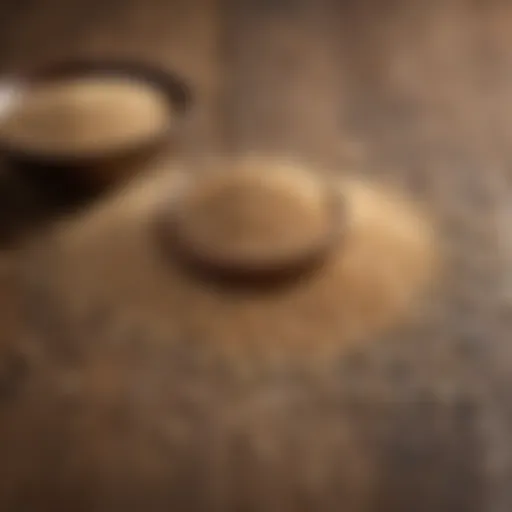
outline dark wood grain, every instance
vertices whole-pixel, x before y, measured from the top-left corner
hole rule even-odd
[[[380,453],[382,481],[375,510],[506,510],[511,499],[506,481],[511,477],[510,451],[503,435],[510,427],[508,383],[510,361],[507,286],[510,269],[508,244],[511,153],[508,142],[512,127],[511,21],[512,5],[508,2],[436,1],[276,1],[264,6],[259,1],[234,2],[229,14],[231,43],[227,141],[237,150],[285,151],[335,169],[355,168],[364,175],[401,184],[415,197],[426,202],[437,217],[443,237],[449,241],[449,272],[437,304],[438,312],[427,315],[424,326],[373,349],[361,356],[364,387],[392,388],[388,416],[369,413],[364,426],[378,439],[374,452]],[[436,422],[419,418],[448,391],[454,410],[446,416],[450,431],[437,431]],[[464,394],[481,413],[462,429],[455,410],[464,409]],[[415,405],[397,405],[409,385]]]
[[[0,8],[0,64],[5,73],[48,59],[84,55],[129,55],[143,58],[180,72],[197,90],[198,103],[187,127],[184,150],[191,158],[209,151],[258,151],[288,153],[334,170],[354,169],[362,175],[398,183],[427,205],[439,221],[440,234],[448,246],[448,271],[440,294],[412,330],[404,329],[344,361],[339,370],[347,409],[366,444],[376,476],[371,502],[365,510],[384,512],[508,512],[512,507],[512,378],[510,278],[512,246],[509,242],[512,148],[512,3],[505,0],[440,0],[429,2],[418,0],[168,0],[89,0],[20,0]]]

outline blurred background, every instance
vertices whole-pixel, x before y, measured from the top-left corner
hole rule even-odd
[[[83,57],[124,57],[140,59],[179,73],[195,91],[195,105],[185,128],[182,157],[192,159],[211,152],[257,151],[290,153],[333,169],[355,168],[365,176],[399,183],[418,199],[426,202],[439,218],[446,237],[454,243],[450,256],[457,270],[447,278],[445,292],[421,332],[406,333],[385,347],[346,360],[346,375],[361,392],[411,390],[412,401],[370,402],[352,412],[379,474],[373,510],[400,512],[509,512],[512,506],[512,459],[510,455],[512,420],[511,378],[512,354],[508,346],[511,322],[510,283],[512,248],[508,232],[510,225],[512,138],[512,2],[506,0],[18,0],[0,4],[0,72],[7,77],[45,62]],[[32,208],[27,190],[17,209]]]

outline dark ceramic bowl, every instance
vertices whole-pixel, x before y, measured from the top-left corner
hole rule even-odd
[[[42,153],[14,145],[5,139],[0,138],[0,152],[10,166],[42,190],[56,196],[62,195],[69,198],[86,194],[116,183],[125,174],[125,170],[130,168],[177,140],[180,123],[191,105],[191,91],[187,84],[174,73],[140,62],[122,60],[90,61],[65,62],[42,67],[34,71],[9,77],[5,83],[16,95],[15,102],[22,102],[24,97],[31,88],[40,84],[85,77],[124,77],[141,82],[165,94],[169,109],[169,127],[153,137],[127,147],[88,154],[62,154]]]

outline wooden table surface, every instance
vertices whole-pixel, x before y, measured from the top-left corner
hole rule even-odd
[[[348,361],[356,387],[381,397],[384,387],[394,399],[362,406],[353,413],[374,453],[377,477],[373,510],[400,512],[509,512],[512,508],[512,420],[510,328],[510,279],[512,244],[508,242],[508,205],[511,197],[512,129],[512,2],[503,0],[179,0],[20,0],[0,6],[0,67],[7,73],[44,60],[74,56],[136,56],[180,72],[193,86],[197,102],[186,129],[184,152],[191,157],[210,152],[262,151],[294,154],[315,164],[341,170],[349,168],[376,179],[395,181],[426,202],[439,219],[453,266],[439,301],[414,333],[409,332],[362,352]]]

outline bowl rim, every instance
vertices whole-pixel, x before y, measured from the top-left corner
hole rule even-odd
[[[184,268],[199,276],[216,281],[234,284],[259,283],[263,286],[293,280],[319,268],[338,250],[342,250],[343,242],[347,227],[346,213],[347,207],[343,192],[336,187],[332,187],[330,181],[326,180],[321,187],[321,202],[326,214],[326,231],[314,239],[311,244],[301,248],[298,252],[294,250],[273,256],[242,259],[222,251],[199,251],[180,228],[179,201],[173,200],[161,205],[153,219],[155,234],[166,259],[171,257]]]
[[[24,72],[11,73],[5,77],[4,82],[25,91],[39,84],[56,82],[76,78],[95,76],[123,77],[137,81],[164,93],[170,111],[174,113],[181,122],[193,105],[193,97],[189,83],[173,70],[139,60],[124,58],[95,59],[91,58],[56,61],[41,65]],[[0,137],[0,153],[12,161],[47,166],[70,167],[86,167],[106,161],[115,160],[159,148],[167,142],[176,131],[175,123],[169,123],[166,129],[135,144],[89,153],[68,153],[46,152],[28,149],[10,141],[5,137]]]

